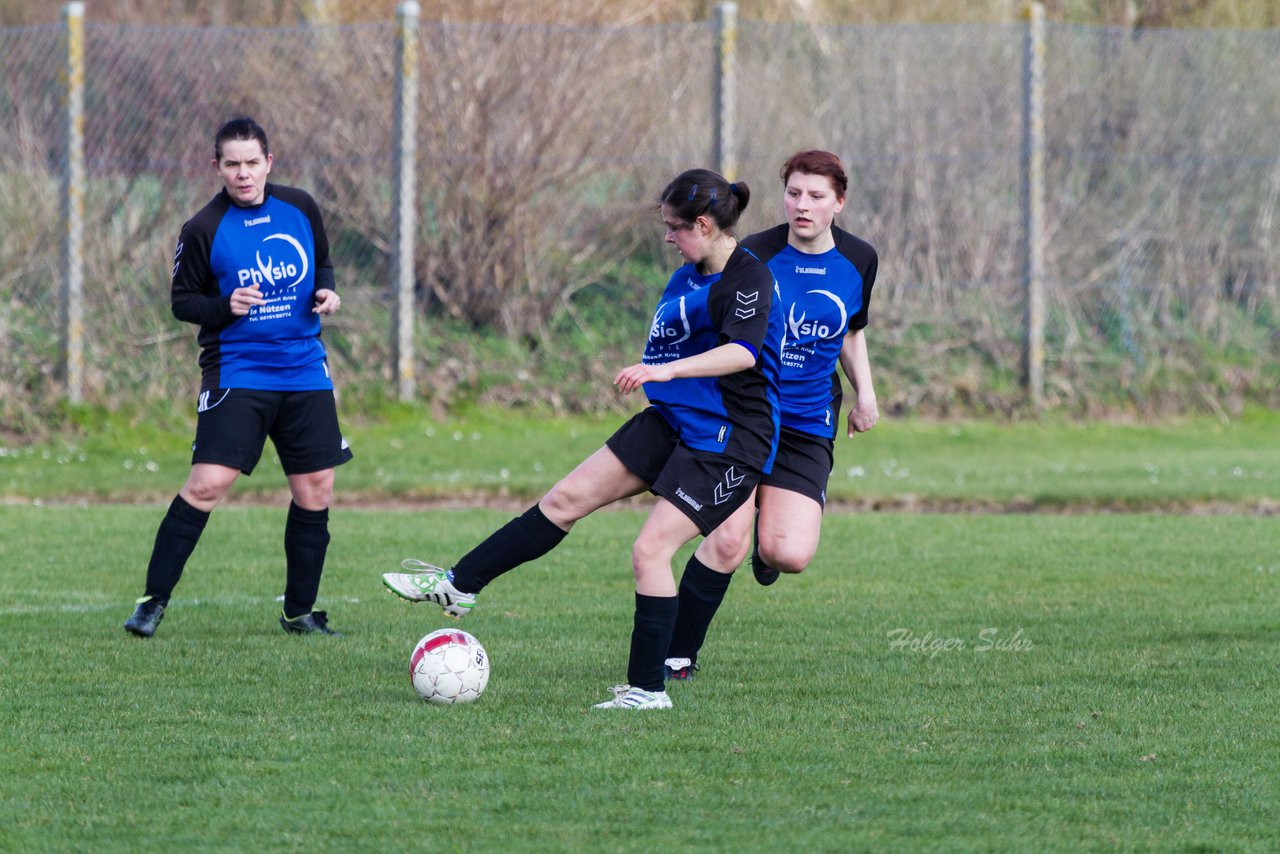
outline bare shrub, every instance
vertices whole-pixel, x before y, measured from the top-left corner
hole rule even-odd
[[[679,169],[710,165],[712,32],[708,23],[604,25],[615,6],[603,1],[579,5],[576,25],[527,24],[533,4],[486,3],[472,9],[484,22],[422,20],[417,177],[420,394],[436,399],[551,400],[555,407],[609,404],[581,379],[600,380],[645,317],[668,263],[652,213],[655,193]],[[1276,401],[1280,172],[1272,125],[1280,110],[1280,41],[1269,33],[1200,33],[1050,26],[1047,79],[1048,397],[1051,404],[1086,415],[1116,404],[1153,412],[1185,406],[1230,412],[1244,401]],[[743,11],[737,47],[739,173],[754,189],[742,234],[781,221],[777,168],[788,153],[807,145],[833,149],[847,162],[853,183],[841,224],[871,240],[882,256],[871,330],[887,406],[916,412],[1015,411],[1021,328],[1022,218],[1019,208],[1022,27],[841,26],[750,21]],[[276,159],[272,180],[310,189],[324,209],[346,306],[324,332],[340,382],[373,395],[387,381],[395,26],[388,16],[378,23],[318,27],[212,28],[88,25],[86,116],[86,383],[93,402],[184,397],[195,385],[193,333],[169,314],[168,273],[178,227],[220,188],[210,166],[212,131],[232,114],[250,113],[267,127]],[[61,305],[59,177],[65,156],[59,31],[40,27],[0,33],[0,387],[0,419],[32,424],[60,398],[54,371]],[[548,381],[541,385],[503,372],[523,358]],[[677,14],[670,6],[636,4],[635,21]]]
[[[670,161],[662,135],[670,132],[669,99],[683,88],[637,87],[635,81],[651,79],[667,48],[662,28],[429,25],[424,29],[422,114],[425,118],[420,166],[422,225],[418,266],[426,295],[450,315],[479,327],[494,327],[508,334],[531,334],[544,325],[551,310],[628,249],[636,219],[660,187],[656,178]],[[680,116],[696,134],[708,126],[706,111],[692,108]]]

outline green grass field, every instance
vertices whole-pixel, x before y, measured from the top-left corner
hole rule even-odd
[[[1221,502],[1252,511],[1280,500],[1280,413],[1253,411],[1229,425],[1202,418],[1158,424],[925,422],[884,419],[872,432],[836,442],[836,463],[829,489],[831,499],[913,506],[1079,507],[1101,509],[1180,509]],[[338,502],[439,500],[468,495],[535,499],[557,478],[602,444],[624,417],[556,419],[503,411],[478,411],[441,422],[413,409],[391,411],[373,422],[348,418],[345,428],[357,456],[354,463],[338,471]],[[35,446],[0,445],[0,499],[145,499],[168,502],[187,474],[195,418],[169,418],[161,423],[95,417],[84,435]],[[257,473],[238,482],[234,497],[276,496],[284,486],[270,446]]]
[[[510,421],[486,414],[454,426],[405,417],[353,430],[358,460],[343,470],[321,603],[345,639],[286,637],[278,627],[284,505],[262,502],[282,481],[270,460],[213,517],[156,638],[142,642],[123,633],[164,505],[127,503],[140,495],[168,500],[185,474],[185,436],[110,431],[46,447],[7,448],[0,457],[0,718],[0,851],[212,850],[437,851],[1096,850],[1273,851],[1280,819],[1275,677],[1280,667],[1280,525],[1263,511],[1279,498],[1274,418],[1155,427],[901,424],[840,444],[840,467],[864,469],[834,493],[900,500],[915,495],[983,504],[1025,500],[1037,508],[1196,507],[1213,513],[831,513],[811,570],[764,589],[745,572],[732,585],[692,683],[673,684],[670,712],[624,713],[591,710],[624,675],[633,599],[627,551],[643,515],[630,508],[585,519],[556,552],[495,582],[463,625],[485,644],[494,666],[486,695],[472,706],[436,707],[418,701],[407,679],[408,654],[418,637],[451,622],[432,606],[404,604],[383,592],[377,576],[407,556],[448,563],[511,515],[509,510],[392,508],[384,499],[535,493],[606,435],[611,423]],[[505,424],[515,444],[482,441]]]

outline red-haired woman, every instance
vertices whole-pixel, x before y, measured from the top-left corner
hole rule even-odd
[[[749,502],[703,541],[689,561],[680,582],[678,618],[666,664],[668,679],[690,679],[706,634],[737,566],[742,562],[756,529],[752,565],[756,580],[769,586],[783,573],[799,573],[810,563],[817,549],[842,399],[837,363],[849,379],[856,396],[847,418],[849,436],[872,429],[879,418],[864,332],[868,319],[868,305],[877,270],[877,254],[870,244],[833,224],[845,203],[849,180],[838,156],[827,151],[807,150],[791,155],[781,168],[786,222],[743,239],[743,246],[765,262],[776,278],[785,323],[780,372],[781,433],[772,471],[760,480],[754,509]]]

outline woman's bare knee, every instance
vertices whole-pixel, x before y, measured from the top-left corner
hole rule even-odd
[[[732,571],[742,563],[750,549],[750,528],[738,529],[726,522],[710,534],[699,547],[697,553],[700,561],[709,567],[721,571]]]
[[[554,524],[566,529],[592,511],[583,509],[585,504],[584,497],[576,493],[573,487],[562,481],[554,486],[538,503],[543,515]]]
[[[321,471],[289,476],[289,485],[294,503],[306,510],[322,510],[328,508],[332,500],[334,485],[334,469],[327,469]]]
[[[216,484],[203,481],[196,481],[185,486],[181,492],[184,499],[194,507],[201,509],[215,505],[225,496],[226,489]]]
[[[193,507],[208,512],[223,498],[239,474],[238,470],[226,467],[206,464],[197,464],[192,470],[180,493],[184,500]]]
[[[770,541],[766,540],[760,544],[760,554],[766,564],[770,567],[784,573],[795,574],[801,573],[811,561],[814,555],[814,549],[805,548],[802,544],[794,544],[784,540],[778,540]]]
[[[652,541],[638,539],[632,544],[631,553],[631,559],[634,575],[638,579],[644,575],[649,569],[662,563],[663,552],[656,548]]]

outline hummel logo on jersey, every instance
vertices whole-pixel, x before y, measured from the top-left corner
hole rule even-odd
[[[261,224],[266,224],[271,222],[271,218],[269,214],[253,219],[248,219],[244,220],[244,227],[250,227]]]
[[[731,466],[726,472],[724,480],[716,485],[714,492],[714,503],[717,505],[721,504],[730,499],[734,490],[743,483],[745,476],[736,474],[736,466]]]
[[[799,274],[820,275],[825,276],[827,272],[826,267],[804,267],[796,265],[794,273]]]
[[[744,305],[751,305],[758,301],[759,295],[758,291],[749,294],[740,291],[736,292],[737,301]],[[735,315],[741,319],[746,319],[754,316],[756,312],[756,308],[744,308],[740,307],[735,310]]]

